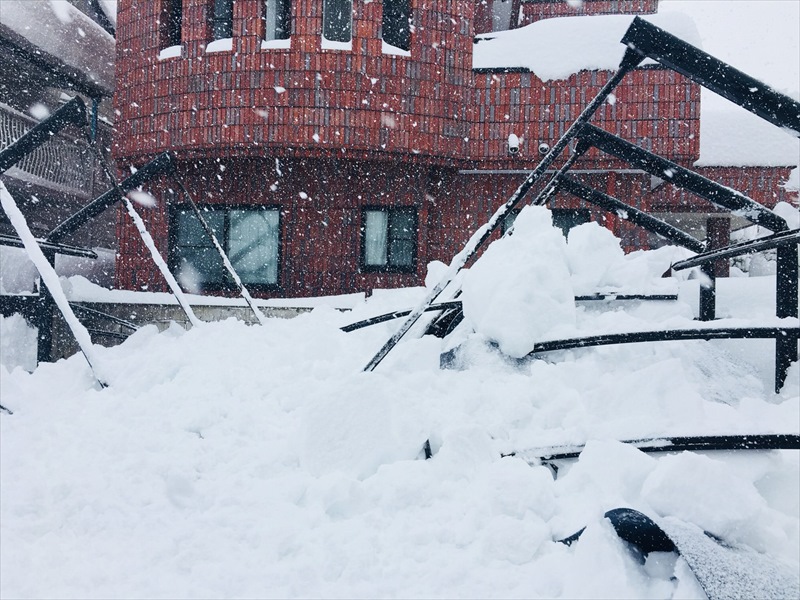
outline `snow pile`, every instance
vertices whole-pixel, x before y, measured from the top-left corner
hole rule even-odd
[[[677,280],[660,278],[669,269],[671,264],[689,256],[690,252],[677,246],[667,246],[651,251],[637,251],[626,255],[620,245],[620,240],[609,230],[594,221],[572,228],[568,235],[567,253],[570,267],[571,281],[575,295],[588,295],[605,292],[628,293],[675,293]]]
[[[699,167],[712,166],[796,166],[800,157],[800,138],[731,103],[711,104],[709,108],[702,102],[700,125],[700,156],[694,165]]]
[[[14,314],[7,317],[0,315],[0,365],[11,372],[18,367],[28,371],[33,371],[36,366],[36,330],[30,327],[20,314]]]
[[[518,29],[487,34],[478,37],[478,43],[473,46],[473,69],[527,68],[544,81],[565,79],[582,70],[617,70],[626,47],[619,43],[633,19],[631,15],[603,15],[546,19]],[[693,22],[689,16],[675,12],[648,16],[646,20],[696,46],[700,47],[700,40]]]
[[[800,415],[800,366],[793,364],[781,395],[772,394],[773,341],[749,340],[623,345],[552,353],[540,360],[512,366],[484,344],[467,371],[439,370],[442,341],[432,337],[403,341],[373,373],[362,373],[363,364],[397,327],[397,320],[345,335],[341,325],[418,302],[426,289],[379,290],[347,314],[322,305],[291,320],[270,319],[261,327],[231,320],[190,328],[144,326],[118,347],[93,349],[111,386],[100,391],[80,354],[29,372],[34,333],[17,316],[0,320],[0,403],[15,414],[0,413],[0,596],[29,598],[208,597],[605,597],[668,598],[703,597],[684,559],[661,555],[639,564],[601,515],[623,505],[660,519],[680,519],[793,566],[800,564],[800,457],[796,451],[649,456],[616,440],[666,435],[796,433]],[[569,328],[587,334],[695,326],[697,280],[680,282],[681,301],[574,305],[571,278],[600,286],[627,279],[576,249],[594,240],[598,255],[620,266],[616,243],[600,230],[583,226],[567,246],[544,208],[530,207],[518,216],[514,234],[491,246],[464,279],[464,309],[479,327],[500,327],[501,313],[525,335],[503,330],[513,344]],[[797,319],[774,319],[775,278],[718,280],[718,325],[797,325]],[[557,480],[548,469],[503,454],[534,448],[584,443],[587,447],[578,461],[562,461]],[[579,542],[570,547],[554,542],[588,525]],[[662,259],[653,253],[635,260],[657,266]],[[433,457],[423,460],[428,439]]]
[[[489,340],[498,342],[501,351],[512,357],[523,357],[531,351],[536,341],[540,341],[567,327],[571,329],[575,321],[575,307],[568,266],[565,240],[559,229],[553,227],[551,213],[546,207],[526,206],[514,221],[514,232],[493,243],[464,277],[462,301],[465,320],[477,332]]]

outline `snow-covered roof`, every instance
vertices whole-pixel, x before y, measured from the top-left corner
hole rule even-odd
[[[796,166],[800,161],[800,141],[793,133],[780,129],[757,116],[731,103],[724,105],[717,103],[701,102],[700,136],[700,157],[694,166]]]
[[[474,46],[473,59],[473,69],[527,68],[544,81],[564,79],[582,70],[616,70],[626,48],[620,41],[634,17],[629,15],[603,15],[570,17],[546,19],[518,29],[478,36],[479,42]],[[647,16],[647,20],[694,45],[700,46],[700,38],[690,16],[677,13]]]
[[[2,10],[0,10],[0,23],[26,39],[40,49],[83,73],[100,86],[110,91],[114,89],[115,39],[95,22],[65,0],[2,0]]]

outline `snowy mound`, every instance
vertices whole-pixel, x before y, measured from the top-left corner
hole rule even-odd
[[[559,229],[553,227],[551,213],[546,207],[526,206],[514,221],[514,232],[493,243],[464,277],[462,301],[465,319],[475,331],[490,340],[498,342],[502,352],[513,357],[522,357],[532,351],[535,342],[545,340],[553,332],[574,326],[575,318],[574,298],[567,261],[565,240]]]
[[[388,308],[390,291],[346,314],[322,307],[291,320],[271,319],[262,327],[231,320],[160,333],[146,326],[115,348],[94,348],[111,386],[99,391],[81,355],[25,373],[11,358],[33,338],[18,318],[0,319],[0,403],[15,414],[0,413],[0,597],[115,598],[372,597],[703,597],[683,559],[663,558],[640,565],[602,517],[608,509],[626,505],[657,518],[678,518],[730,541],[745,544],[796,568],[800,543],[800,458],[797,452],[648,455],[614,440],[663,435],[795,432],[800,417],[800,370],[795,363],[781,396],[771,393],[773,345],[761,340],[645,344],[571,351],[515,368],[487,359],[462,372],[439,370],[440,340],[430,337],[403,342],[373,373],[360,372],[365,362],[398,325],[391,322],[345,335],[338,327]],[[601,313],[575,309],[576,328],[616,330],[691,323],[691,306],[677,301]],[[720,280],[718,306],[729,322],[768,317],[774,304],[775,278]],[[562,464],[557,480],[548,469],[503,454],[528,448],[589,441],[580,459]],[[579,543],[569,547],[555,541],[588,525]],[[536,212],[519,223],[548,233]],[[400,291],[400,306],[425,290]],[[424,460],[425,441],[430,440],[432,459]]]
[[[617,70],[626,47],[620,41],[633,20],[633,16],[617,15],[604,15],[555,18],[542,20],[518,29],[481,35],[473,50],[473,69],[527,68],[544,81],[565,79],[582,70]],[[648,16],[646,20],[696,46],[701,47],[699,36],[692,20],[689,16],[678,13],[668,13]]]

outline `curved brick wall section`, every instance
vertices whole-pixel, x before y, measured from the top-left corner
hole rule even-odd
[[[413,2],[414,26],[410,57],[382,54],[380,34],[382,3],[354,1],[352,51],[322,49],[322,0],[293,1],[291,49],[260,49],[264,26],[259,14],[264,2],[253,0],[234,2],[233,51],[206,53],[204,48],[209,39],[206,14],[210,0],[184,0],[183,56],[159,60],[158,16],[162,0],[120,0],[118,20],[117,94],[114,103],[119,112],[116,156],[131,159],[169,149],[229,155],[232,150],[240,154],[291,153],[309,156],[340,155],[343,146],[352,157],[374,152],[413,154],[438,163],[465,153],[469,109],[461,101],[461,90],[471,84],[472,2],[465,0],[421,0]]]
[[[542,82],[534,73],[472,73],[472,4],[464,1],[412,2],[415,27],[409,58],[382,54],[380,36],[381,2],[355,2],[353,51],[322,50],[321,43],[321,0],[294,1],[294,29],[289,50],[262,50],[263,24],[259,14],[260,0],[234,2],[234,51],[205,53],[208,36],[205,13],[210,0],[185,0],[183,56],[159,60],[158,12],[161,0],[121,0],[119,13],[116,109],[120,112],[114,152],[118,158],[135,162],[169,148],[186,157],[231,156],[299,156],[369,158],[401,156],[405,161],[454,166],[472,161],[532,166],[538,158],[535,149],[539,142],[553,143],[608,79],[608,73],[583,71],[563,81]],[[594,122],[666,156],[688,161],[697,158],[696,128],[699,111],[699,88],[670,70],[642,69],[630,74],[616,92],[617,102],[598,112]],[[508,156],[505,143],[512,132],[530,142],[514,160]]]

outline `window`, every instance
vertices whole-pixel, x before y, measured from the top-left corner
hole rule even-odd
[[[265,0],[265,41],[289,39],[291,31],[290,29],[291,15],[291,0]]]
[[[323,33],[324,38],[329,41],[346,43],[351,41],[352,17],[352,0],[324,0]]]
[[[213,9],[211,19],[212,38],[215,40],[231,38],[233,34],[233,0],[213,0]]]
[[[161,48],[163,48],[181,45],[182,27],[182,0],[162,0],[160,19]]]
[[[511,28],[512,4],[512,0],[493,0],[492,5],[492,31],[505,31]]]
[[[261,208],[214,208],[201,209],[205,220],[221,244],[235,270],[245,285],[275,286],[278,282],[279,242],[279,209]],[[233,280],[225,268],[219,254],[192,209],[179,208],[173,212],[171,227],[172,250],[170,254],[171,266],[177,277],[182,283],[191,282],[192,286],[201,290],[227,289],[233,287]]]
[[[411,208],[391,209],[376,209],[366,209],[363,216],[362,259],[365,270],[393,271],[413,271],[416,266],[417,228],[417,215],[416,210]]]
[[[410,50],[410,0],[384,0],[383,5],[382,33],[384,42],[391,45],[404,50]]]

